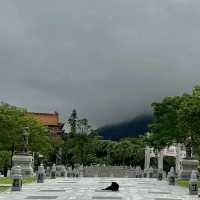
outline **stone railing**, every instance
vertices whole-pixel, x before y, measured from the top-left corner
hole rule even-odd
[[[81,176],[86,177],[119,177],[136,178],[143,177],[143,172],[140,167],[133,168],[131,167],[112,166],[111,166],[91,166],[93,167],[89,167],[79,168],[78,170]]]

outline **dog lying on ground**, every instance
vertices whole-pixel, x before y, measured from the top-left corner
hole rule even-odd
[[[118,191],[119,189],[119,184],[115,182],[111,182],[113,183],[108,187],[104,189],[101,190],[105,190]]]

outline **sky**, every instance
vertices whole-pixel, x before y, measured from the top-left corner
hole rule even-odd
[[[91,124],[96,127],[128,120],[138,115],[151,112],[151,103],[155,101],[161,101],[165,96],[180,95],[184,92],[189,92],[194,85],[200,84],[200,0],[194,0],[34,0],[30,1],[24,0],[0,0],[0,100],[17,106],[26,107],[29,111],[40,112],[50,112],[59,111],[62,121],[66,121],[73,108],[77,109],[79,116],[88,118]]]

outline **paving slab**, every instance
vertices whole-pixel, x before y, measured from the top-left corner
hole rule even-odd
[[[0,193],[0,200],[16,200],[33,199],[42,200],[46,199],[67,200],[96,200],[100,199],[107,200],[167,200],[195,200],[200,199],[196,196],[189,196],[187,188],[183,188],[179,186],[169,186],[166,181],[159,181],[155,179],[135,178],[112,178],[112,179],[103,177],[105,178],[65,178],[49,179],[45,180],[45,183],[35,183],[27,185],[24,185],[22,191],[16,192],[7,191],[3,193]],[[118,182],[120,187],[119,193],[100,190],[110,185],[112,181]]]

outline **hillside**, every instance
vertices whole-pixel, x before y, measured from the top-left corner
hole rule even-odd
[[[152,123],[153,117],[152,115],[140,115],[142,116],[138,116],[133,119],[122,123],[110,125],[99,128],[98,131],[100,134],[104,139],[117,140],[124,137],[133,137],[138,135],[145,134],[148,130],[148,124]]]

